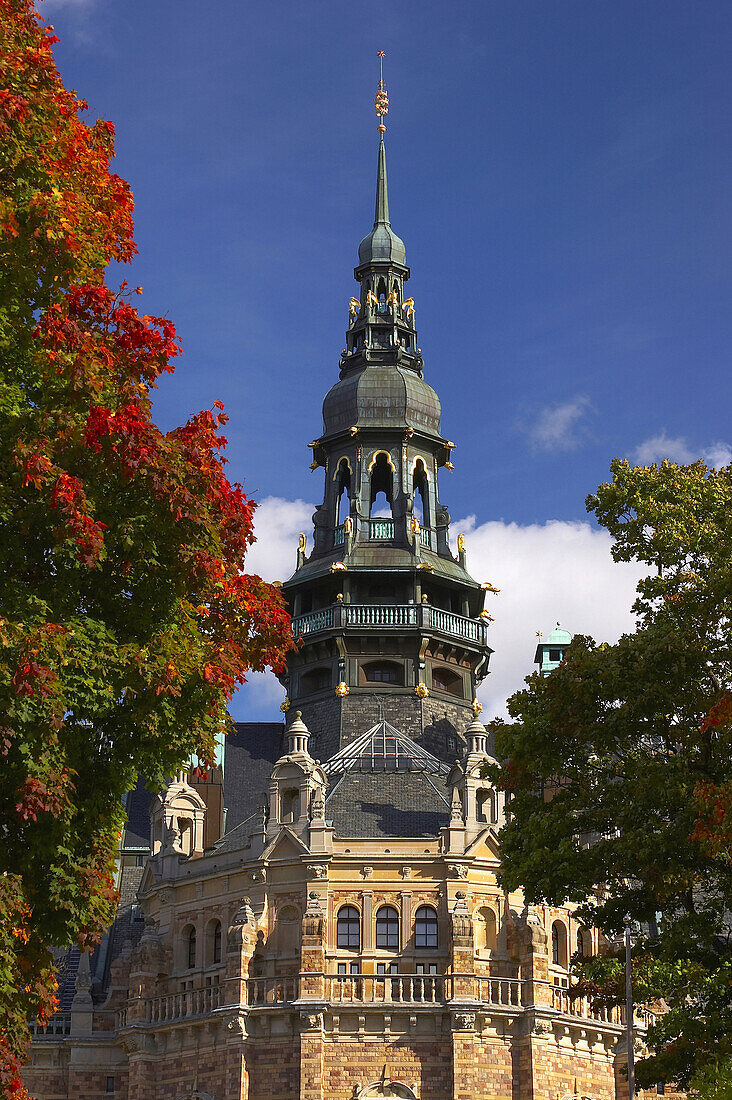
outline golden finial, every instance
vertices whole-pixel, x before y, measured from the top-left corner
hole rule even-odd
[[[379,49],[378,54],[380,62],[380,76],[375,101],[375,111],[377,116],[381,120],[378,127],[378,132],[383,135],[386,131],[386,127],[383,122],[383,118],[388,114],[389,104],[387,90],[384,84],[383,75],[383,59],[385,55],[385,51]]]
[[[539,629],[536,633],[537,638],[541,639],[543,635],[543,632],[540,630]]]

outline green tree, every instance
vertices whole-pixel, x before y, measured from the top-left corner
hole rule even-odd
[[[86,105],[64,88],[52,58],[53,37],[28,0],[0,0],[0,439],[0,1065],[0,1087],[5,1095],[23,1095],[17,1071],[28,1040],[27,1019],[54,1009],[50,945],[94,945],[114,913],[113,858],[122,822],[121,799],[139,773],[156,785],[194,751],[206,766],[218,733],[227,727],[227,703],[249,669],[280,668],[292,637],[280,591],[243,571],[246,550],[253,540],[253,503],[224,476],[221,404],[165,434],[152,422],[150,389],[180,351],[168,319],[138,314],[125,287],[115,293],[104,283],[107,264],[133,257],[131,191],[110,169],[114,132],[111,123],[83,121]]]
[[[495,724],[497,752],[506,766],[493,769],[497,779],[512,795],[509,819],[501,834],[504,887],[523,886],[529,902],[578,903],[580,917],[612,936],[619,934],[626,911],[644,929],[634,953],[633,974],[637,1001],[664,1000],[670,1011],[660,1016],[650,1035],[654,1053],[637,1068],[639,1084],[665,1080],[703,1085],[701,1074],[732,1065],[732,808],[732,631],[732,467],[713,471],[702,464],[635,467],[616,459],[611,466],[612,480],[587,499],[587,508],[612,535],[615,561],[638,561],[649,567],[636,599],[637,630],[610,645],[575,636],[563,664],[547,678],[535,675],[508,702],[512,722]],[[579,990],[609,1000],[622,1000],[622,963],[611,956],[574,964]]]

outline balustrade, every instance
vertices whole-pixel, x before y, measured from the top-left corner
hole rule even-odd
[[[421,626],[478,643],[482,643],[485,628],[482,622],[426,604],[347,604],[343,603],[320,609],[293,617],[292,622],[293,635],[297,637],[340,626],[383,627]]]
[[[332,628],[334,619],[334,608],[331,606],[297,616],[292,619],[292,628],[295,639],[301,635],[303,635],[326,629]]]
[[[431,528],[425,527],[420,527],[419,534],[419,541],[421,546],[434,551],[434,532]]]
[[[521,980],[496,977],[479,977],[477,981],[478,985],[478,999],[485,1004],[519,1007],[523,1006],[523,984]]]
[[[370,540],[389,540],[394,538],[395,525],[393,519],[387,518],[377,518],[368,521],[368,536]]]
[[[269,1005],[289,1003],[298,999],[299,978],[295,976],[286,977],[266,978],[255,978],[247,980],[247,1004],[252,1007],[260,1007]]]
[[[69,1035],[71,1030],[71,1017],[70,1013],[55,1012],[47,1022],[35,1021],[29,1021],[29,1030],[34,1039],[53,1038],[59,1036]]]
[[[219,1006],[220,1000],[220,988],[218,983],[200,988],[182,991],[150,999],[147,1004],[146,1021],[150,1023],[160,1023],[204,1015],[209,1013]]]
[[[376,605],[345,604],[346,621],[347,625],[370,626],[376,626],[380,627],[389,626],[417,625],[417,605],[382,604]]]
[[[334,529],[334,546],[339,546],[344,544],[345,540],[345,524],[339,524]]]
[[[444,1002],[445,998],[445,980],[444,976],[426,975],[329,975],[326,979],[327,999],[335,1004],[353,1003],[357,1004],[428,1003]]]

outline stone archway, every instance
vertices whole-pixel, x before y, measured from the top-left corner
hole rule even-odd
[[[359,1091],[354,1093],[354,1097],[358,1100],[380,1100],[380,1098],[402,1098],[402,1100],[417,1100],[415,1092],[402,1082],[394,1081],[387,1078],[383,1078],[378,1081],[369,1084]]]

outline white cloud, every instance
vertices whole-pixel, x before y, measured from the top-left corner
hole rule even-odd
[[[634,618],[629,610],[635,598],[635,587],[643,572],[639,566],[613,562],[610,553],[612,541],[608,533],[582,521],[549,521],[544,524],[522,526],[497,520],[476,526],[474,516],[453,525],[466,533],[469,572],[479,581],[488,580],[501,590],[498,596],[487,596],[487,607],[495,619],[489,630],[489,643],[494,650],[489,674],[478,695],[485,707],[484,719],[505,715],[505,699],[522,686],[524,678],[534,669],[533,660],[539,629],[546,637],[558,620],[571,633],[589,634],[599,641],[614,642],[623,633],[634,629]]]
[[[466,532],[469,571],[479,581],[488,580],[502,590],[498,596],[487,596],[487,606],[496,621],[490,625],[489,640],[494,652],[490,663],[491,672],[480,691],[486,718],[505,714],[505,699],[522,686],[524,678],[532,671],[537,629],[546,636],[558,619],[572,633],[585,633],[610,643],[635,625],[630,610],[635,597],[635,586],[642,573],[639,566],[611,562],[611,536],[584,521],[556,521],[526,526],[494,520],[477,526],[474,515],[453,525],[453,532]],[[285,579],[294,571],[298,533],[306,530],[310,541],[312,506],[301,500],[292,501],[265,497],[255,514],[255,529],[259,540],[248,554],[247,567],[268,579]],[[271,674],[252,676],[237,708],[237,717],[246,719],[249,706],[258,718],[278,720],[283,690]]]
[[[586,429],[581,424],[582,419],[593,408],[589,399],[586,395],[576,395],[571,400],[542,408],[533,422],[520,425],[528,436],[533,449],[545,451],[554,450],[572,450],[577,448],[586,436]]]
[[[689,464],[701,458],[707,466],[717,468],[728,465],[732,462],[732,446],[722,441],[715,442],[695,451],[691,449],[685,437],[671,437],[664,431],[642,442],[634,451],[634,460],[645,465],[660,463],[664,458],[680,464]]]
[[[289,579],[296,567],[297,543],[299,532],[307,532],[310,545],[312,538],[312,520],[313,506],[299,499],[293,501],[275,497],[266,497],[259,503],[254,516],[254,529],[258,540],[248,551],[245,561],[246,572],[258,574],[268,581]]]

